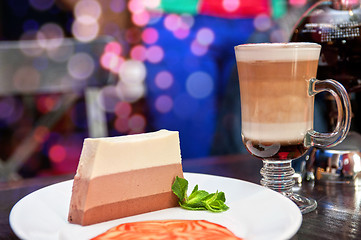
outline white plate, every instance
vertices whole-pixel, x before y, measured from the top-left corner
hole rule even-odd
[[[230,208],[227,212],[213,213],[205,211],[190,211],[177,207],[110,221],[83,227],[83,226],[68,223],[67,219],[72,187],[72,180],[59,183],[38,190],[24,197],[12,209],[9,219],[11,227],[17,236],[22,239],[50,240],[55,239],[88,239],[97,235],[116,225],[127,222],[168,219],[204,219],[225,226],[238,236],[248,240],[275,239],[289,239],[296,233],[302,223],[302,216],[297,206],[291,201],[280,194],[255,184],[235,179],[203,174],[185,173],[185,177],[189,182],[189,193],[197,183],[199,188],[213,193],[217,190],[224,191],[226,196],[226,203]]]

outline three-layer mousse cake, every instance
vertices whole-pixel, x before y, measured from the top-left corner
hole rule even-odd
[[[156,132],[117,137],[97,138],[85,138],[77,171],[74,179],[73,188],[68,218],[69,222],[84,225],[88,225],[119,218],[177,206],[177,197],[172,193],[171,186],[176,176],[183,177],[178,131],[161,130]]]

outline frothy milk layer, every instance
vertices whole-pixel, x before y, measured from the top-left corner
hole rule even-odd
[[[301,141],[304,139],[306,132],[314,127],[312,121],[304,122],[282,123],[260,123],[248,122],[242,121],[242,133],[245,138],[251,139],[263,142],[286,142]]]
[[[296,59],[301,60],[318,60],[320,52],[321,46],[315,43],[261,43],[259,44],[246,44],[235,46],[235,52],[237,61],[270,61],[292,61]]]

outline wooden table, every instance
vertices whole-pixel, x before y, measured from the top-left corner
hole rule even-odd
[[[313,212],[303,215],[303,222],[301,227],[297,233],[292,239],[361,239],[361,178],[356,181],[352,182],[304,182],[299,188],[298,192],[316,199],[318,203],[318,208]],[[192,172],[205,173],[235,178],[252,182],[258,184],[261,178],[259,171],[262,166],[262,161],[246,154],[247,155],[235,155],[186,160],[183,161],[183,167],[185,172]],[[10,211],[14,204],[23,197],[32,192],[45,186],[58,182],[71,179],[73,175],[67,175],[63,176],[56,176],[24,180],[10,183],[0,183],[0,239],[18,239],[12,231],[10,227],[8,219]]]

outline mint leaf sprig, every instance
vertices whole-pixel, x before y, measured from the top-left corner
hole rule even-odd
[[[188,185],[188,181],[184,178],[180,178],[177,176],[172,186],[172,190],[175,195],[179,198],[179,204],[182,208],[190,210],[208,210],[212,212],[222,212],[228,210],[229,208],[225,203],[226,200],[224,192],[208,193],[207,191],[198,189],[198,185],[196,185],[189,196],[187,196]]]

